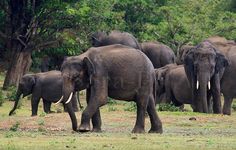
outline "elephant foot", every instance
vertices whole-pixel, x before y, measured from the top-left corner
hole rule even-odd
[[[145,133],[145,130],[144,129],[139,127],[140,128],[136,127],[132,130],[132,133]]]
[[[223,114],[226,115],[231,115],[231,111],[223,111]]]
[[[51,113],[55,113],[55,111],[48,111],[44,113],[50,114]]]
[[[156,129],[152,128],[150,129],[148,133],[158,133],[162,134],[163,132],[163,131],[162,127]]]
[[[88,124],[89,125],[85,124],[81,124],[79,128],[79,132],[89,132],[90,130],[90,125]]]
[[[37,116],[37,114],[32,114],[31,117]]]
[[[101,128],[94,128],[93,127],[92,132],[102,132]]]

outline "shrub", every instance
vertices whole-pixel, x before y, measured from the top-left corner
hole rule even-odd
[[[235,112],[236,110],[236,103],[233,103],[232,108]]]
[[[7,99],[11,100],[9,101],[13,101],[17,98],[16,97],[17,90],[15,86],[12,86],[8,88]]]
[[[117,101],[109,97],[108,98],[108,102],[107,103],[108,105],[112,105],[117,104]]]
[[[43,119],[39,119],[38,121],[38,125],[43,126],[45,125],[45,123]]]
[[[180,111],[180,109],[172,104],[159,104],[158,111],[169,111],[173,112],[176,111]]]
[[[128,111],[132,112],[137,110],[137,107],[135,102],[129,102],[125,104],[126,106],[124,109],[124,111]]]

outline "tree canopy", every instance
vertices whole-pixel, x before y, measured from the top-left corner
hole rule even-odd
[[[7,59],[7,56],[14,56],[15,53],[29,52],[29,55],[33,57],[33,64],[36,59],[45,55],[53,56],[58,55],[62,56],[71,55],[77,55],[84,51],[90,47],[90,37],[93,32],[100,31],[120,30],[132,33],[140,42],[145,41],[158,41],[168,45],[176,51],[183,45],[188,43],[195,44],[211,36],[217,35],[226,37],[226,38],[236,40],[236,0],[155,0],[78,0],[27,0],[23,1],[19,0],[1,0],[0,5],[0,57]],[[25,67],[25,71],[22,74],[26,73],[29,67]],[[9,65],[9,69],[17,66]],[[21,66],[27,65],[22,62]],[[14,58],[18,58],[16,54]],[[8,60],[12,64],[12,60]]]

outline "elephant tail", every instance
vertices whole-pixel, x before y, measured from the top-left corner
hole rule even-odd
[[[15,100],[14,106],[12,110],[9,112],[9,116],[11,116],[17,108],[18,103],[20,99],[21,93],[18,89],[17,94]]]

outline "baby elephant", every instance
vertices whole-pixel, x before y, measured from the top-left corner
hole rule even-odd
[[[170,64],[155,70],[156,74],[157,82],[157,97],[158,97],[165,92],[166,94],[166,98],[161,100],[157,100],[158,103],[172,103],[176,106],[181,106],[184,104],[192,104],[192,101],[191,88],[187,78],[187,76],[185,72],[184,67],[183,65]],[[208,92],[208,106],[211,107],[210,96],[209,90]]]
[[[51,103],[53,102],[57,102],[60,98],[62,94],[62,79],[61,72],[59,71],[50,71],[48,72],[32,74],[28,74],[24,75],[21,79],[18,87],[14,106],[12,110],[10,111],[9,115],[12,115],[16,108],[22,94],[23,94],[23,97],[27,96],[31,94],[32,94],[31,103],[32,112],[32,116],[33,116],[37,115],[38,107],[39,102],[42,97],[43,101],[44,112],[48,113],[52,112],[50,111]],[[77,93],[72,96],[72,102],[74,110],[74,111],[78,111],[77,101],[78,101],[77,97]]]

